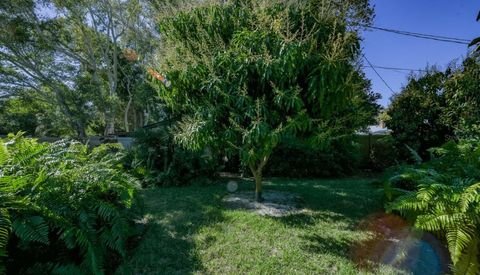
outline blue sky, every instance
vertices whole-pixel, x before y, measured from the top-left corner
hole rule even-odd
[[[374,26],[413,32],[467,39],[472,39],[480,35],[480,22],[474,21],[480,9],[480,0],[370,0],[375,7],[375,13]],[[422,69],[429,65],[435,65],[442,70],[453,60],[460,60],[468,54],[466,45],[447,43],[404,36],[381,31],[364,31],[362,45],[365,55],[371,63],[377,66],[396,67],[418,69]],[[399,73],[395,71],[376,69],[394,91],[398,92],[406,83],[408,72]],[[390,100],[391,92],[379,78],[372,69],[364,68],[365,72],[368,78],[372,80],[373,90],[382,94],[381,104],[386,107]]]

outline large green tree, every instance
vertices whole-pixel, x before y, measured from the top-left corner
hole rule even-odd
[[[451,126],[455,131],[456,136],[460,138],[478,138],[480,134],[480,61],[473,58],[466,58],[458,69],[454,70],[448,79],[445,83],[444,91],[445,103],[446,105],[442,115],[443,123]]]
[[[60,44],[54,37],[63,32],[60,22],[38,14],[39,3],[28,0],[9,0],[0,2],[0,24],[3,26],[0,31],[0,91],[14,97],[18,92],[27,90],[36,95],[32,96],[53,106],[65,116],[70,127],[75,130],[80,137],[84,137],[88,114],[85,109],[85,102],[76,92],[74,88],[75,77],[79,74],[80,68],[77,64],[74,51],[65,51],[58,49]]]
[[[86,137],[88,129],[96,128],[106,135],[115,134],[118,120],[124,121],[125,129],[129,130],[128,115],[135,106],[143,106],[142,110],[135,113],[148,118],[150,111],[143,111],[151,106],[145,102],[133,102],[139,98],[137,88],[146,92],[140,82],[145,82],[143,76],[131,68],[145,66],[151,59],[157,36],[153,23],[152,7],[148,1],[136,0],[98,0],[65,1],[49,0],[7,0],[0,3],[0,23],[6,27],[0,30],[0,93],[14,96],[19,91],[29,90],[33,99],[40,100],[48,103],[52,109],[60,110],[79,137]],[[88,127],[95,123],[100,127]],[[124,96],[126,90],[131,96]]]
[[[207,4],[178,13],[161,21],[160,26],[163,50],[159,55],[163,58],[158,70],[165,73],[172,83],[170,89],[159,83],[159,95],[175,113],[184,115],[175,132],[176,141],[190,148],[219,147],[228,151],[239,153],[242,163],[249,168],[255,179],[256,199],[261,201],[262,187],[262,172],[272,152],[283,136],[290,135],[302,137],[315,144],[324,144],[331,138],[352,130],[345,128],[345,111],[365,88],[365,82],[354,63],[359,55],[359,38],[356,32],[350,31],[347,25],[347,14],[336,1],[309,0],[305,1],[229,1],[217,4]]]
[[[445,105],[445,99],[443,93],[445,82],[447,78],[447,74],[430,68],[427,73],[419,76],[411,76],[408,83],[399,94],[393,95],[391,103],[387,110],[389,119],[386,123],[387,127],[393,131],[392,136],[394,137],[396,145],[400,151],[403,158],[407,159],[410,154],[405,145],[419,152],[422,157],[428,157],[427,149],[442,145],[452,133],[451,127],[442,122],[442,117]]]

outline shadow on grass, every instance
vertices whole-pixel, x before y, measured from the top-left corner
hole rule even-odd
[[[312,253],[326,253],[334,255],[340,257],[344,257],[348,255],[350,248],[354,242],[353,240],[345,238],[338,238],[326,237],[316,233],[311,235],[303,237],[307,243],[304,247],[304,249]]]
[[[193,237],[201,228],[213,225],[226,219],[222,216],[221,195],[220,188],[213,186],[198,188],[159,188],[144,190],[143,197],[145,204],[145,214],[143,222],[147,223],[147,228],[145,234],[138,247],[132,251],[126,262],[117,270],[116,274],[186,274],[202,270],[202,266],[196,254]],[[216,241],[212,238],[203,241],[202,246],[211,244]]]
[[[267,184],[266,190],[271,189],[285,191],[294,193],[303,199],[298,208],[305,208],[304,212],[274,219],[288,226],[300,228],[311,227],[311,234],[304,235],[300,244],[305,251],[316,254],[328,254],[340,257],[351,257],[351,248],[362,240],[356,238],[361,235],[363,230],[357,226],[366,217],[383,209],[381,201],[382,195],[379,189],[374,187],[371,183],[374,179],[353,179],[331,180],[299,180],[277,179]]]
[[[265,189],[279,190],[293,193],[303,198],[298,208],[306,208],[306,212],[291,215],[276,219],[290,226],[305,226],[312,225],[319,221],[338,222],[344,222],[355,226],[361,219],[370,214],[382,210],[381,198],[382,196],[381,190],[375,188],[370,184],[370,180],[347,179],[341,180],[299,180],[277,179],[274,181],[268,181]]]

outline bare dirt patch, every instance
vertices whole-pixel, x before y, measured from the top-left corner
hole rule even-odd
[[[256,202],[254,192],[238,192],[227,195],[223,199],[228,208],[233,209],[241,209],[255,212],[263,216],[281,217],[302,212],[304,211],[300,206],[301,198],[292,193],[277,191],[268,191],[263,193],[263,202]]]

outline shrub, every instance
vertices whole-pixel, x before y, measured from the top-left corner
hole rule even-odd
[[[123,156],[116,145],[103,145],[90,151],[87,146],[72,141],[64,140],[49,144],[26,138],[19,134],[10,136],[0,142],[0,256],[7,256],[6,267],[8,273],[17,274],[33,274],[46,273],[63,274],[67,273],[82,274],[102,274],[106,270],[113,270],[120,260],[127,255],[127,240],[135,233],[133,223],[137,184],[134,178],[123,171],[121,161]]]
[[[371,141],[369,145],[367,145],[366,156],[363,158],[362,163],[363,168],[367,168],[371,169],[375,171],[383,171],[389,167],[397,164],[398,158],[398,152],[395,147],[394,140],[389,134],[385,136],[371,136]],[[368,135],[364,137],[369,138]]]
[[[386,184],[387,197],[391,198],[393,201],[387,204],[387,211],[397,211],[414,222],[416,227],[436,234],[446,241],[453,264],[453,271],[457,274],[480,274],[480,268],[480,181],[480,141],[464,140],[457,143],[449,142],[441,147],[430,149],[431,160],[411,167],[404,167],[402,172],[391,178]],[[412,191],[400,190],[397,197],[392,196],[392,191],[398,191],[395,187],[399,179],[412,181],[416,184]]]
[[[209,150],[198,152],[177,148],[176,148],[173,154],[172,160],[169,164],[167,169],[160,172],[158,178],[157,185],[170,186],[178,186],[192,184],[194,181],[198,183],[207,183],[214,179],[218,176],[218,172],[221,168],[218,162],[214,156],[212,156]]]
[[[266,175],[273,176],[298,177],[319,177],[342,176],[352,174],[358,167],[360,155],[359,156],[358,144],[354,143],[351,139],[334,140],[331,145],[325,148],[316,148],[298,139],[290,138],[286,138],[275,150],[270,159],[265,171]]]
[[[178,186],[191,184],[193,180],[199,180],[208,181],[216,177],[221,167],[216,155],[208,149],[201,151],[194,151],[185,149],[174,145],[173,138],[166,127],[153,129],[137,131],[134,136],[135,142],[126,159],[134,174],[143,179],[144,185]]]

